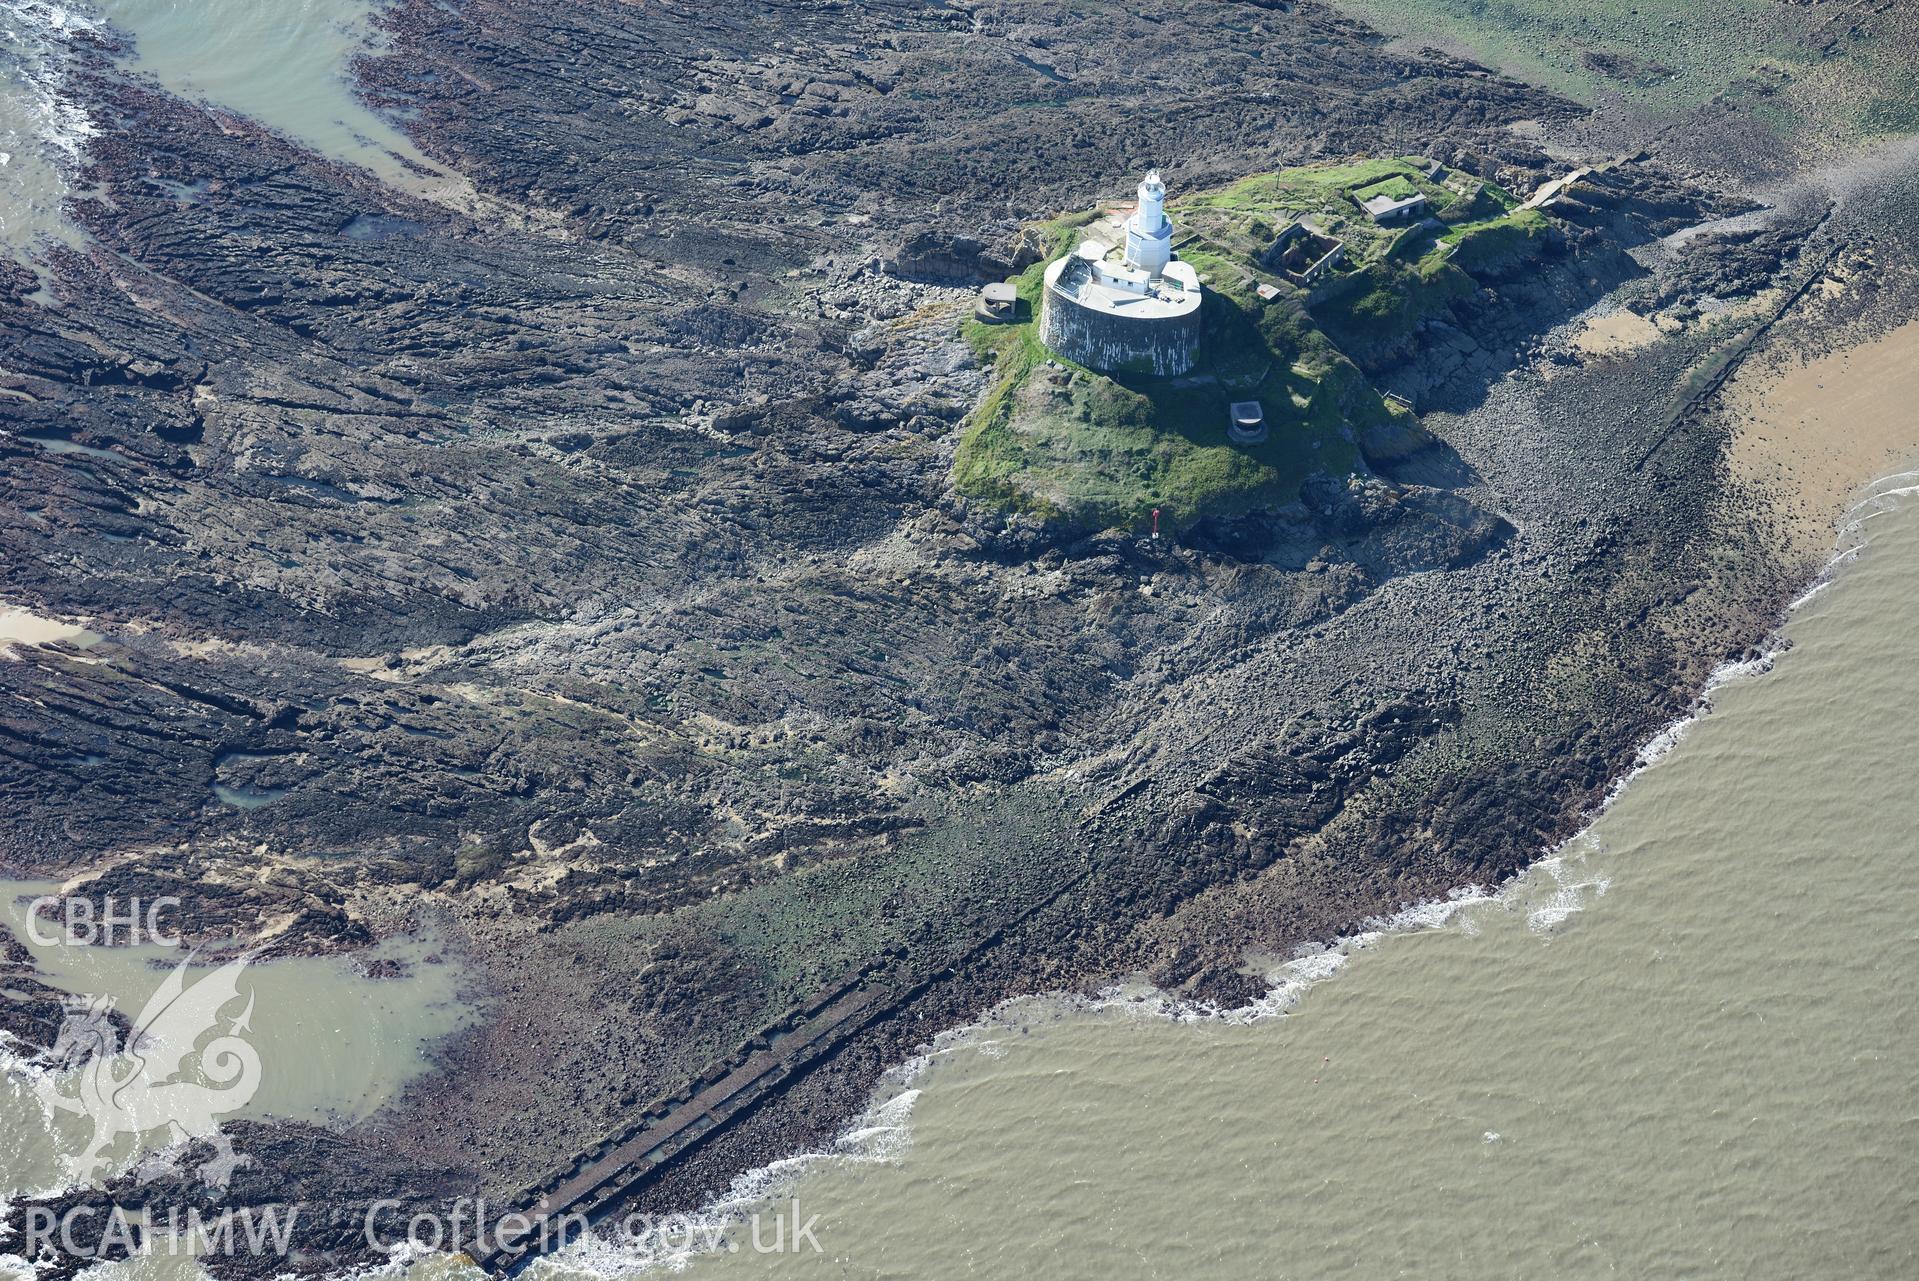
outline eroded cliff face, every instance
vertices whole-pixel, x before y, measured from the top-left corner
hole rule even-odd
[[[770,1020],[858,973],[890,1011],[646,1193],[682,1205],[744,1168],[831,1135],[884,1067],[926,1034],[1008,994],[1140,971],[1195,996],[1242,996],[1241,948],[1323,937],[1411,899],[1507,874],[1576,822],[1648,732],[1686,705],[1714,662],[1760,637],[1803,568],[1769,559],[1765,528],[1732,518],[1711,421],[1659,412],[1715,338],[1630,365],[1567,358],[1552,381],[1493,382],[1519,355],[1500,349],[1430,439],[1391,442],[1378,475],[1320,477],[1288,508],[1172,541],[1078,538],[975,510],[950,492],[952,435],[985,382],[954,330],[964,272],[1018,261],[1020,222],[1091,202],[1149,159],[1195,183],[1358,150],[1422,151],[1523,182],[1553,171],[1506,127],[1574,109],[1459,62],[1388,54],[1366,31],[1309,5],[1190,4],[1166,21],[1103,5],[471,3],[401,5],[364,78],[438,160],[469,175],[487,199],[461,212],[418,200],[126,76],[103,48],[74,84],[110,130],[93,144],[75,208],[93,247],[59,259],[51,309],[24,268],[0,276],[0,531],[8,601],[88,619],[110,639],[84,653],[26,646],[0,665],[5,863],[180,893],[200,931],[264,922],[284,948],[337,949],[430,919],[459,944],[488,1019],[445,1050],[442,1074],[375,1121],[339,1138],[263,1137],[262,1198],[316,1163],[355,1173],[311,1192],[331,1205],[405,1185],[508,1193],[594,1144],[635,1108],[736,1057]],[[1652,201],[1710,202],[1651,165],[1621,179]],[[1791,240],[1748,276],[1756,283],[1820,260]],[[353,1241],[319,1235],[315,1266],[352,1260]],[[1887,267],[1891,244],[1849,251]]]

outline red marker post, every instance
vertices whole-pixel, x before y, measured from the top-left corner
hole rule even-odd
[[[1159,525],[1160,509],[1156,508],[1152,512],[1152,539],[1156,541],[1160,538],[1159,529]]]

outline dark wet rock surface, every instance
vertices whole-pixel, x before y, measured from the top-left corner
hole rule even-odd
[[[1378,367],[1432,402],[1423,431],[1364,439],[1365,474],[1317,477],[1294,504],[1163,538],[1061,531],[965,503],[949,487],[952,445],[986,378],[954,330],[975,281],[1023,262],[1022,223],[1111,197],[1150,159],[1188,185],[1368,149],[1427,153],[1523,188],[1565,171],[1505,126],[1572,118],[1572,106],[1459,62],[1389,54],[1370,33],[1311,5],[1194,4],[1181,27],[1106,5],[528,4],[400,5],[364,78],[438,160],[470,176],[486,200],[459,211],[410,197],[95,63],[75,85],[112,128],[93,144],[78,216],[97,246],[56,263],[57,308],[32,303],[33,274],[0,267],[0,526],[8,601],[87,619],[110,639],[86,651],[26,648],[0,666],[0,863],[19,872],[107,867],[101,889],[182,897],[197,934],[271,921],[282,947],[329,952],[431,921],[473,973],[485,1019],[440,1049],[440,1070],[377,1118],[341,1134],[260,1126],[247,1196],[305,1198],[321,1226],[359,1200],[513,1194],[697,1079],[851,972],[899,1003],[644,1193],[683,1209],[748,1167],[830,1139],[889,1063],[1004,996],[1140,974],[1198,1000],[1244,999],[1243,948],[1281,951],[1458,885],[1503,878],[1576,826],[1647,735],[1687,706],[1713,666],[1763,637],[1808,567],[1779,561],[1763,502],[1729,488],[1713,413],[1684,412],[1688,379],[1727,337],[1708,330],[1632,361],[1587,359],[1547,330],[1622,282],[1650,310],[1792,283],[1840,242],[1883,277],[1867,303],[1807,294],[1798,339],[1833,309],[1863,329],[1909,313],[1903,232],[1867,207],[1631,258],[1684,221],[1751,207],[1640,160],[1587,191],[1558,266],[1507,282]],[[313,1268],[350,1261],[352,1242],[315,1226]],[[32,1040],[46,1012],[31,999],[0,1008]],[[49,453],[32,435],[105,451]]]

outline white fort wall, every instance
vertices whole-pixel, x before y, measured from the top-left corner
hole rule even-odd
[[[1189,373],[1198,360],[1201,340],[1202,286],[1192,265],[1177,260],[1172,248],[1173,226],[1165,213],[1165,187],[1155,170],[1139,185],[1137,210],[1125,225],[1125,254],[1092,239],[1052,264],[1045,272],[1041,320],[1041,340],[1057,354],[1097,371],[1170,377]]]
[[[1197,296],[1186,309],[1140,308],[1133,311],[1081,300],[1072,284],[1062,285],[1060,276],[1075,265],[1070,255],[1053,264],[1046,274],[1041,317],[1041,339],[1048,348],[1068,359],[1095,370],[1171,377],[1190,372],[1199,357],[1202,321]]]

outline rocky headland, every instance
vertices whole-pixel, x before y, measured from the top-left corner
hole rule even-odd
[[[0,665],[0,867],[132,895],[178,894],[194,935],[333,952],[429,925],[450,941],[483,1016],[394,1107],[348,1129],[251,1124],[234,1200],[311,1202],[300,1267],[318,1272],[366,1261],[351,1207],[383,1198],[515,1197],[766,1052],[792,1067],[633,1192],[648,1205],[697,1205],[741,1171],[832,1139],[890,1063],[1006,997],[1140,976],[1196,1002],[1243,1003],[1264,981],[1248,958],[1339,935],[1404,905],[1506,877],[1578,827],[1649,736],[1692,704],[1713,668],[1762,642],[1823,551],[1792,535],[1793,477],[1732,464],[1728,381],[1881,334],[1915,314],[1911,169],[1895,164],[1760,186],[1738,147],[1712,163],[1596,144],[1584,108],[1452,57],[1400,48],[1318,4],[1193,2],[1149,14],[1109,4],[402,2],[359,81],[435,161],[471,179],[472,199],[426,201],[127,72],[110,31],[89,38],[69,88],[100,122],[69,210],[87,240],[34,271],[0,263],[0,531],[7,603],[88,625],[98,644],[13,645]],[[1149,162],[1190,190],[1359,154],[1423,155],[1524,193],[1590,160],[1605,170],[1562,202],[1563,246],[1541,270],[1487,268],[1469,295],[1353,360],[1422,412],[1417,431],[1376,435],[1283,500],[1166,530],[1090,529],[960,492],[953,455],[994,374],[960,330],[976,285],[1030,265],[1042,221],[1119,198]],[[3,1027],[29,1040],[50,1035],[52,1007],[11,953]],[[1593,341],[1607,312],[1629,311],[1657,340]],[[1592,153],[1552,154],[1539,141],[1561,126]]]

